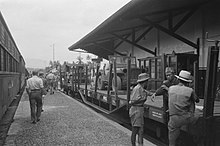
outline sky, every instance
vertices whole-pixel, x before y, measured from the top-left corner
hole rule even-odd
[[[53,52],[54,54],[54,60],[58,60],[62,63],[66,61],[70,62],[78,60],[76,59],[80,54],[77,52],[69,51],[68,48],[86,35],[118,10],[123,6],[131,0],[0,0],[0,10],[15,41],[18,48],[25,60],[27,67],[39,68],[48,66],[50,60],[53,60]],[[81,53],[82,58],[84,62],[87,54]]]

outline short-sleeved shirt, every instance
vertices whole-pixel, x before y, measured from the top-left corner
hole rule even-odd
[[[192,88],[184,86],[185,85],[179,84],[177,85],[171,86],[168,91],[169,97],[169,115],[182,115],[194,112],[192,107],[194,106],[195,102],[195,98],[194,90]]]
[[[137,84],[133,89],[131,96],[131,99],[130,99],[132,102],[137,100],[144,99],[146,98],[147,94],[144,90],[144,88],[139,84]]]
[[[144,108],[143,106],[144,102],[142,103],[136,104],[132,106],[131,107],[129,111],[129,115],[131,119],[131,122],[132,126],[140,127],[143,126],[144,122],[144,116],[143,118],[144,112]],[[143,87],[139,84],[137,85],[133,88],[133,89],[131,97],[131,102],[133,102],[141,99],[145,100],[147,97],[147,93],[145,92]]]
[[[43,84],[43,80],[40,78],[36,76],[32,76],[34,77],[28,79],[27,81],[27,85],[26,88],[32,90],[38,89],[42,89],[44,87]]]

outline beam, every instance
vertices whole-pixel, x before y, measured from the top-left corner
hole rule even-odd
[[[132,41],[125,39],[122,37],[116,34],[112,33],[111,32],[112,35],[130,44],[134,45],[134,46],[139,48],[151,54],[156,55],[155,52],[151,51],[151,50],[146,48],[142,46],[132,42]]]
[[[92,43],[95,45],[109,52],[118,54],[119,55],[123,56],[125,55],[121,53],[114,50],[107,49],[107,48],[97,43]]]
[[[174,27],[172,29],[173,32],[177,31],[177,29],[179,29],[186,21],[186,19],[187,21],[189,17],[190,18],[198,8],[196,8],[198,7],[194,8],[187,13]]]
[[[116,45],[115,44],[114,50],[121,45],[124,41],[123,40],[121,41]],[[130,35],[129,33],[126,37],[125,35],[125,39],[127,39]]]
[[[153,28],[152,26],[150,27],[138,37],[135,41],[135,43],[139,42],[149,31]]]
[[[145,21],[154,27],[164,32],[177,39],[187,44],[192,47],[197,49],[198,47],[196,43],[195,45],[195,43],[190,41],[185,38],[184,38],[181,36],[162,26],[153,22],[150,20],[146,18],[140,18]]]

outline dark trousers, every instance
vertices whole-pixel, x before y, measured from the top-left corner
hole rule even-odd
[[[31,115],[31,120],[36,122],[39,118],[41,114],[42,106],[42,98],[41,91],[34,91],[30,93],[29,99],[30,103]]]
[[[132,126],[132,131],[131,140],[132,146],[135,146],[136,144],[136,136],[138,133],[138,143],[139,145],[143,145],[143,126],[140,127]]]

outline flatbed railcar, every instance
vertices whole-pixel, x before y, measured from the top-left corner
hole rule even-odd
[[[14,100],[16,96],[21,90],[24,86],[26,82],[25,81],[26,76],[28,72],[27,71],[25,67],[25,63],[24,59],[19,51],[19,50],[9,30],[9,29],[0,11],[0,120],[13,100]]]
[[[149,62],[143,61],[139,66],[140,68],[148,67],[151,77],[153,81],[151,85],[154,89],[158,88],[163,80],[164,72],[164,68],[161,69],[159,66],[168,66],[177,67],[174,73],[178,74],[181,69],[190,70],[194,77],[194,88],[201,98],[201,103],[197,107],[203,105],[203,111],[196,110],[200,117],[198,123],[193,127],[182,129],[184,137],[189,139],[182,140],[185,142],[189,141],[188,145],[219,145],[220,124],[219,119],[218,97],[216,100],[216,85],[219,80],[219,69],[220,65],[218,62],[219,49],[218,45],[220,37],[220,17],[219,0],[180,0],[176,1],[170,0],[132,0],[92,31],[80,40],[69,47],[69,50],[74,50],[79,48],[94,54],[107,60],[109,55],[123,55],[125,51],[128,56],[134,56],[141,61],[142,58],[152,57]],[[124,100],[120,93],[106,91],[92,90],[85,86],[84,89],[80,86],[76,86],[73,90],[83,98],[83,100],[105,112],[114,115],[118,114],[120,119],[127,119],[123,122],[129,121],[128,112],[126,105],[130,98],[130,89],[125,92],[126,96]],[[167,114],[164,109],[163,97],[158,98],[153,104],[145,103],[145,131],[150,131],[162,139],[167,143]],[[176,58],[168,57],[161,62],[154,59],[165,54],[173,54],[178,54],[185,53]],[[188,56],[193,56],[192,60],[184,59]],[[179,61],[180,58],[184,63],[182,67]],[[176,64],[169,64],[170,61]],[[218,86],[218,96],[219,94],[219,84]],[[168,64],[162,64],[166,62]]]

